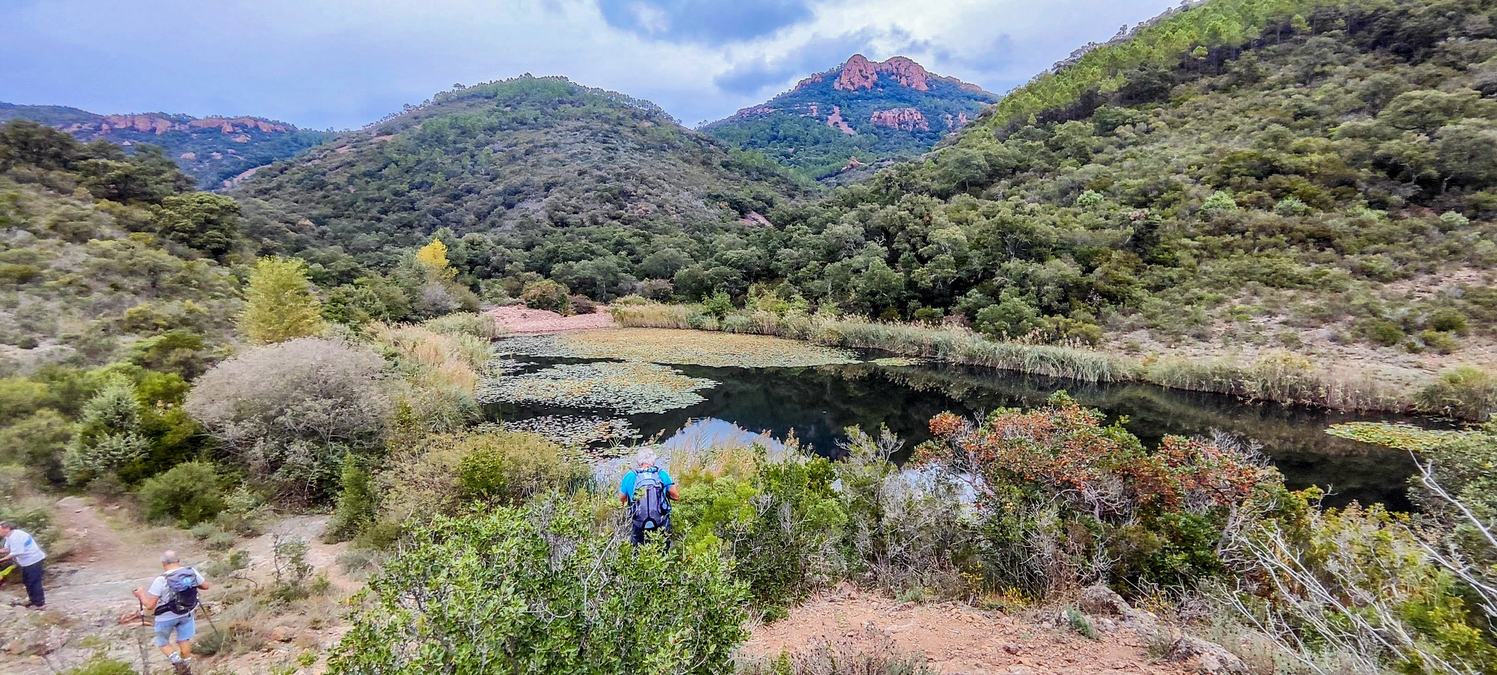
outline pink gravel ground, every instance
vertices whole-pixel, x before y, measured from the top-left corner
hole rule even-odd
[[[594,313],[564,316],[550,311],[526,308],[522,305],[511,305],[494,308],[486,312],[510,335],[531,335],[604,328],[616,328],[617,326],[606,309],[600,305]]]

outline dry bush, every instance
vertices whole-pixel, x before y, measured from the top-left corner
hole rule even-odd
[[[212,368],[196,382],[186,401],[186,410],[220,440],[229,460],[256,480],[267,484],[278,496],[306,501],[324,498],[336,482],[343,454],[379,448],[391,405],[382,382],[385,360],[367,349],[339,341],[316,338],[303,338],[281,343],[253,348]]]

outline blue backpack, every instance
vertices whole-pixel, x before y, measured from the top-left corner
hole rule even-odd
[[[631,513],[634,526],[647,529],[668,527],[669,521],[670,506],[666,487],[659,476],[659,469],[653,467],[647,470],[637,472],[633,495],[631,495]]]
[[[193,611],[198,605],[198,590],[199,578],[194,569],[183,567],[172,570],[164,575],[167,583],[164,595],[158,603],[154,611],[155,616],[170,612],[176,614],[186,614]]]

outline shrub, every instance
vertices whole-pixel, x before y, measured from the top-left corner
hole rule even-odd
[[[690,484],[683,482],[682,499],[673,512],[674,525],[684,534],[688,549],[697,553],[722,548],[733,556],[733,575],[746,583],[759,607],[772,613],[840,575],[845,565],[838,547],[848,517],[831,485],[835,477],[829,460],[792,454],[772,462],[761,452],[752,479],[724,475]]]
[[[1430,313],[1425,322],[1427,327],[1432,330],[1460,334],[1465,334],[1468,329],[1468,319],[1465,313],[1450,307],[1441,307]]]
[[[336,482],[344,453],[377,449],[383,437],[390,403],[379,379],[385,363],[376,353],[338,341],[315,338],[303,338],[256,348],[215,366],[196,382],[185,403],[188,412],[218,438],[232,463],[282,496],[310,502],[327,497]]]
[[[586,296],[580,295],[573,295],[569,297],[569,302],[573,313],[585,315],[595,313],[599,305]]]
[[[726,292],[718,291],[706,298],[702,302],[702,311],[706,314],[720,321],[735,309],[731,298]]]
[[[1497,412],[1497,376],[1473,366],[1460,366],[1443,372],[1434,380],[1418,391],[1415,396],[1415,404],[1419,410],[1429,413],[1474,420],[1484,420]]]
[[[1173,585],[1213,574],[1222,569],[1214,545],[1228,525],[1227,514],[1250,500],[1271,496],[1282,487],[1276,473],[1226,443],[1167,436],[1152,453],[1118,424],[1103,426],[1099,412],[1081,407],[1062,392],[1052,396],[1046,407],[1028,411],[998,409],[975,425],[947,412],[929,422],[935,440],[918,448],[917,460],[956,475],[971,475],[986,544],[984,561],[997,583],[1039,596],[1116,574],[1128,580]],[[1152,537],[1143,543],[1126,535],[1140,527]]]
[[[370,581],[364,602],[355,609],[350,630],[333,651],[329,666],[332,673],[425,673],[430,671],[513,673],[556,672],[591,673],[634,672],[716,673],[729,671],[732,651],[747,635],[742,627],[745,588],[729,578],[726,563],[712,551],[688,557],[653,546],[634,548],[620,542],[620,521],[599,530],[588,503],[551,498],[517,508],[501,507],[461,519],[438,518],[423,530]]]
[[[521,293],[521,299],[527,307],[555,312],[559,314],[570,314],[572,309],[569,289],[561,283],[547,279],[542,279],[526,284]]]
[[[77,667],[63,672],[63,675],[132,675],[136,673],[134,666],[129,663],[100,654],[96,654],[83,664]]]
[[[141,429],[141,409],[133,383],[120,374],[107,378],[96,394],[85,404],[76,433],[63,459],[63,465],[70,482],[80,485],[116,471],[144,456],[149,444]]]
[[[337,508],[324,533],[324,540],[329,543],[348,540],[372,523],[377,513],[377,500],[370,472],[359,464],[351,455],[344,458],[341,473]]]
[[[42,409],[20,419],[14,423],[0,428],[0,464],[16,464],[24,466],[50,483],[61,483],[64,478],[60,458],[74,432],[74,426],[62,415],[53,409]]]
[[[1371,342],[1384,346],[1395,346],[1404,340],[1404,330],[1396,323],[1386,319],[1376,318],[1364,320],[1357,325],[1357,331]]]
[[[239,319],[240,331],[252,342],[262,344],[275,343],[315,335],[323,329],[320,304],[307,277],[307,265],[300,260],[293,258],[262,258],[257,262],[249,280],[245,308]]]
[[[1453,334],[1429,329],[1419,331],[1418,338],[1419,342],[1426,348],[1441,354],[1450,354],[1460,347],[1460,341]]]
[[[207,462],[194,461],[180,464],[164,473],[146,480],[139,489],[139,495],[147,518],[158,521],[173,521],[185,527],[212,519],[226,507],[218,482],[218,477],[215,468]]]
[[[478,313],[453,313],[427,320],[420,325],[435,333],[458,336],[469,336],[484,339],[493,339],[503,336],[504,331],[492,317],[486,314]]]
[[[551,490],[565,490],[579,486],[590,478],[586,468],[566,455],[560,446],[534,434],[486,429],[475,431],[430,436],[393,457],[390,468],[379,475],[378,482],[383,504],[383,518],[394,523],[443,513],[452,514],[465,502],[477,500],[503,504],[518,504],[532,495]]]

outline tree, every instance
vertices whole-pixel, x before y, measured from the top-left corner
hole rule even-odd
[[[156,210],[154,220],[157,231],[163,238],[198,250],[220,259],[233,248],[239,233],[238,223],[239,205],[234,199],[220,195],[197,192],[164,197]]]
[[[441,279],[451,279],[455,274],[455,270],[451,269],[447,254],[448,248],[439,238],[433,238],[430,242],[418,250],[415,256],[416,261],[433,277]]]
[[[250,277],[246,306],[240,318],[240,330],[252,343],[269,344],[314,335],[321,332],[324,326],[320,311],[320,304],[307,277],[306,264],[298,259],[273,257],[260,259]]]
[[[64,456],[63,462],[69,481],[75,484],[82,484],[115,472],[145,455],[150,445],[141,430],[141,409],[133,383],[123,375],[115,375],[108,378],[83,409],[77,431]]]

